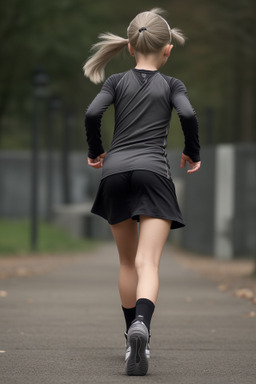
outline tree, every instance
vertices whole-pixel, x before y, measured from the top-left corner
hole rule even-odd
[[[83,78],[82,67],[85,60],[88,56],[91,45],[97,41],[97,36],[100,32],[109,31],[125,37],[127,25],[138,12],[153,8],[156,2],[152,0],[130,1],[128,5],[116,0],[99,0],[95,1],[73,0],[11,0],[0,2],[0,146],[7,148],[15,136],[17,142],[13,146],[28,146],[31,107],[31,74],[34,68],[40,64],[48,71],[51,78],[51,93],[57,93],[62,97],[63,105],[73,109],[77,115],[76,140],[76,148],[83,146],[81,138],[83,134],[83,117],[86,106],[99,89]],[[254,0],[217,0],[213,3],[209,0],[180,0],[179,2],[163,0],[157,4],[168,12],[167,17],[172,27],[176,26],[182,28],[189,38],[184,48],[175,48],[167,65],[163,68],[163,72],[182,79],[188,87],[191,100],[198,113],[201,130],[201,143],[207,142],[207,124],[206,111],[213,111],[208,116],[208,120],[214,117],[211,123],[213,131],[211,135],[213,142],[256,141],[255,130],[253,125],[255,105],[255,67],[256,4]],[[107,66],[106,74],[127,70],[133,63],[126,55],[125,59],[115,60]],[[105,121],[107,135],[111,136],[113,121],[107,113]],[[174,127],[179,124],[174,118]],[[174,144],[178,144],[182,134]]]

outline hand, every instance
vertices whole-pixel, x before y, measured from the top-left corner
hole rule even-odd
[[[201,165],[201,161],[197,162],[193,162],[191,158],[183,153],[182,152],[181,162],[180,164],[181,168],[185,167],[187,161],[189,163],[190,169],[186,172],[189,174],[193,173],[199,170],[199,169]]]
[[[106,155],[106,151],[105,153],[103,153],[100,155],[96,157],[98,158],[92,159],[88,157],[88,165],[96,169],[101,168],[103,165],[104,159]]]

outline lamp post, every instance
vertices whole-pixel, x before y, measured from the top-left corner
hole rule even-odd
[[[50,221],[52,217],[53,193],[53,147],[54,137],[55,115],[58,110],[62,107],[62,103],[60,98],[56,95],[54,95],[49,99],[48,112],[47,131],[46,129],[47,137],[47,173],[46,196],[46,215],[47,221]]]
[[[47,97],[48,93],[47,86],[49,82],[49,77],[47,73],[41,68],[37,68],[34,72],[32,77],[33,93],[33,110],[32,129],[31,168],[31,250],[34,251],[37,249],[38,225],[38,169],[39,129],[39,100],[43,98]]]
[[[74,114],[72,110],[68,110],[66,113],[65,118],[65,122],[63,135],[63,139],[62,162],[62,166],[63,188],[63,200],[64,204],[70,204],[72,199],[71,195],[70,184],[70,170],[69,157],[71,145],[71,135],[73,131],[75,122],[75,119]]]

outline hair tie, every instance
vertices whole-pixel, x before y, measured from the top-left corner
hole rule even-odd
[[[139,32],[141,32],[145,30],[146,32],[147,28],[145,27],[143,27],[139,29]]]

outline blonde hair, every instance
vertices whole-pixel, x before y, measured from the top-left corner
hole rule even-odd
[[[100,42],[93,45],[92,49],[96,51],[87,61],[83,67],[84,75],[90,79],[95,84],[102,82],[105,77],[105,67],[108,62],[130,43],[134,50],[143,54],[147,54],[160,51],[164,46],[173,42],[183,45],[185,41],[185,38],[182,32],[176,28],[171,29],[168,23],[161,15],[164,12],[159,8],[155,8],[150,11],[140,13],[133,19],[128,27],[127,32],[128,39],[126,39],[110,33],[104,33],[99,35]]]

